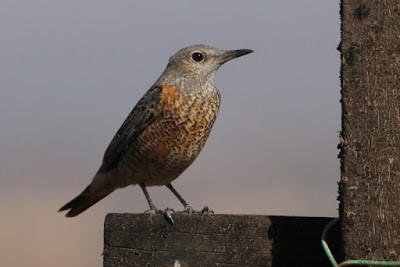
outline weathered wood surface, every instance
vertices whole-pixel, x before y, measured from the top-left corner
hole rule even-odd
[[[342,106],[341,161],[340,203],[341,233],[343,240],[343,251],[345,259],[361,259],[396,260],[400,258],[400,111],[400,5],[398,0],[378,1],[356,0],[341,0],[342,24],[341,59]]]
[[[320,245],[320,236],[324,227],[332,218],[320,218],[242,215],[225,215],[173,214],[175,225],[168,225],[161,215],[137,214],[108,214],[105,221],[104,234],[104,267],[129,266],[174,266],[178,261],[181,266],[272,266],[330,266]],[[331,244],[335,249],[338,244],[338,231],[333,228]]]

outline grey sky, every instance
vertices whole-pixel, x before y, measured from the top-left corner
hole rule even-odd
[[[0,210],[2,217],[0,236],[0,266],[50,266],[101,266],[102,226],[105,214],[109,212],[142,212],[148,206],[139,187],[130,187],[116,192],[75,219],[67,219],[55,211],[78,193],[88,184],[99,166],[104,150],[131,109],[164,69],[170,56],[184,46],[202,43],[225,49],[251,48],[256,52],[226,64],[217,72],[216,83],[222,94],[222,106],[211,136],[199,158],[173,185],[196,208],[208,205],[218,213],[276,214],[318,216],[336,216],[339,169],[337,144],[340,127],[339,82],[339,53],[336,49],[340,36],[339,1],[204,1],[196,4],[190,1],[3,1],[0,11],[0,180]],[[179,203],[166,188],[150,188],[149,192],[158,206],[180,209]]]

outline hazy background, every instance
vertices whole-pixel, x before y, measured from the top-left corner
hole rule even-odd
[[[196,210],[208,205],[217,213],[317,216],[337,216],[336,200],[339,169],[337,144],[340,127],[339,82],[339,53],[336,49],[340,38],[339,1],[203,1],[196,4],[190,1],[2,1],[0,12],[0,266],[102,266],[102,241],[104,216],[109,212],[141,212],[149,207],[139,187],[130,187],[117,191],[78,217],[69,219],[57,212],[58,208],[77,195],[89,182],[99,166],[105,149],[131,109],[164,69],[170,56],[184,46],[202,43],[225,49],[252,48],[255,53],[233,61],[221,68],[216,77],[216,84],[223,94],[220,114],[208,143],[198,159],[173,185]],[[182,208],[166,187],[148,189],[158,208]]]

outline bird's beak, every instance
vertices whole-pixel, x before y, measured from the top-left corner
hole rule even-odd
[[[220,63],[222,64],[232,59],[243,56],[250,53],[254,52],[253,50],[249,49],[240,49],[238,50],[230,50],[226,51],[221,55],[220,59]]]

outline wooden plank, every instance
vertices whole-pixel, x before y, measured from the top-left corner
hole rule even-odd
[[[161,215],[137,214],[108,214],[105,221],[104,234],[104,267],[129,266],[174,266],[178,261],[181,266],[319,266],[328,266],[328,262],[322,251],[320,240],[320,236],[324,227],[332,218],[285,217],[275,216],[239,215],[221,215],[181,214],[173,214],[175,225],[168,225]],[[338,247],[337,231],[333,231],[332,247]]]
[[[384,1],[342,0],[341,6],[342,22],[341,60],[342,106],[341,161],[340,204],[344,259],[352,259],[396,260],[400,258],[400,107],[400,8],[399,1],[390,0]]]

